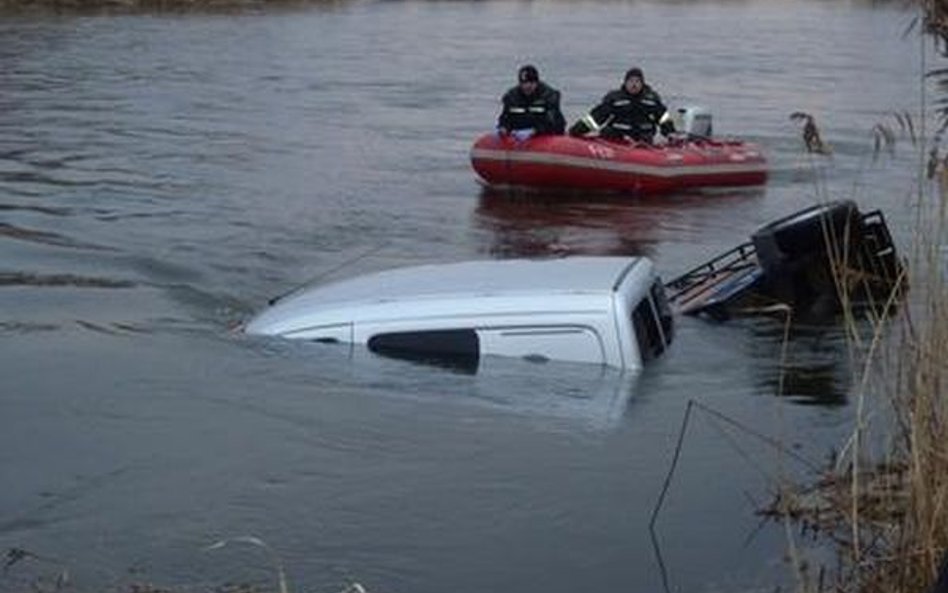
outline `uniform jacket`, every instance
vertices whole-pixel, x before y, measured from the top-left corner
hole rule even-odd
[[[595,106],[587,117],[574,127],[585,126],[585,130],[581,129],[576,131],[582,133],[597,129],[604,138],[623,138],[651,142],[667,110],[660,97],[651,87],[645,84],[643,88],[636,96],[629,93],[622,87],[606,94],[599,104]]]
[[[512,130],[533,128],[537,134],[562,134],[565,129],[565,119],[560,109],[560,92],[540,81],[537,86],[535,92],[528,96],[521,92],[519,86],[509,89],[502,98],[503,108],[498,121],[498,127],[504,128],[508,131]]]

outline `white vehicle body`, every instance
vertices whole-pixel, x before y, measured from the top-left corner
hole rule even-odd
[[[428,265],[390,270],[302,290],[279,300],[245,325],[246,333],[314,341],[363,344],[373,351],[390,354],[413,353],[423,357],[453,356],[478,358],[491,355],[600,364],[623,369],[640,369],[644,360],[660,354],[672,340],[672,320],[661,283],[648,259],[637,257],[572,257],[547,260],[497,260]]]

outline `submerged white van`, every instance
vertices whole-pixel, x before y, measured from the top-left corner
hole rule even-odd
[[[433,361],[476,361],[485,356],[521,357],[533,361],[557,360],[597,364],[632,370],[639,369],[645,361],[662,353],[673,340],[673,321],[662,284],[650,260],[640,257],[570,257],[546,260],[492,260],[417,266],[385,271],[305,289],[278,300],[246,324],[245,333],[312,341],[363,344],[376,353]]]

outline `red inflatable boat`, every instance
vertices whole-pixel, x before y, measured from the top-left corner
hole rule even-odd
[[[766,180],[767,170],[765,157],[758,146],[738,140],[708,139],[675,140],[663,145],[616,142],[595,138],[580,138],[568,136],[539,136],[523,140],[509,136],[499,137],[495,134],[487,134],[477,140],[471,150],[472,165],[480,177],[490,185],[549,187],[619,191],[641,194],[653,194],[699,187],[762,185]]]

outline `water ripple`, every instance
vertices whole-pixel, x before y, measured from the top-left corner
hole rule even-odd
[[[135,287],[136,285],[133,281],[81,276],[70,274],[39,274],[20,272],[0,272],[0,287],[15,286],[97,288],[122,289]]]
[[[72,209],[63,207],[38,206],[32,205],[8,204],[0,203],[0,211],[21,211],[34,212],[52,216],[68,216],[73,213]]]
[[[47,323],[40,323],[21,321],[2,321],[0,324],[0,333],[21,334],[28,334],[40,332],[48,332],[60,329],[59,324]]]
[[[54,233],[24,228],[5,223],[0,223],[0,237],[7,237],[13,239],[56,246],[73,248],[78,249],[101,250],[112,250],[111,248],[76,240]]]

